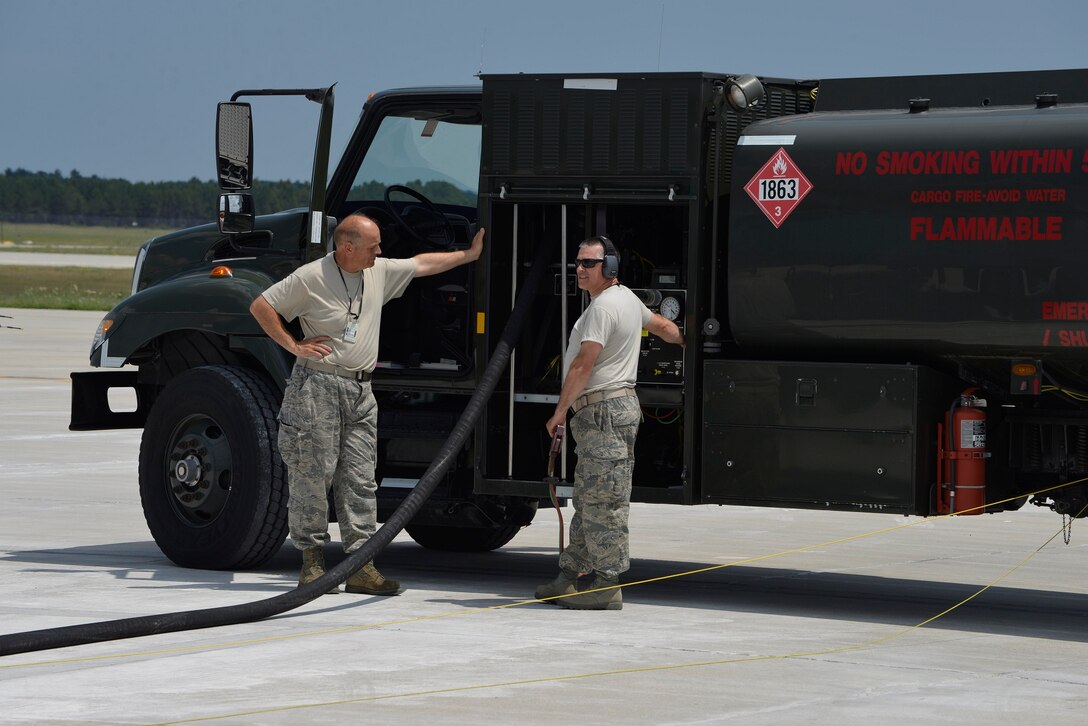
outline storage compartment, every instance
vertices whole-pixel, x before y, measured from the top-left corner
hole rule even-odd
[[[911,514],[928,514],[931,488],[936,484],[935,462],[927,455],[936,437],[936,424],[962,385],[957,381],[920,366],[726,361],[705,362],[703,447],[702,452],[702,493],[704,502],[878,511]]]

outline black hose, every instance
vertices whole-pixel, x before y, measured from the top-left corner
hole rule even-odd
[[[541,244],[528,277],[520,292],[507,324],[470,400],[447,440],[418,483],[388,519],[365,544],[313,582],[277,596],[245,604],[122,619],[11,634],[0,636],[0,656],[150,635],[253,622],[283,613],[310,602],[341,583],[380,553],[400,532],[429,497],[438,482],[445,474],[472,431],[484,405],[496,386],[524,322],[529,306],[544,275],[548,259],[549,246]]]

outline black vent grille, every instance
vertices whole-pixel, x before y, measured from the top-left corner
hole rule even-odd
[[[690,132],[692,125],[697,122],[688,112],[691,94],[688,89],[682,88],[671,89],[669,96],[667,146],[668,159],[666,169],[673,173],[682,173],[689,167],[690,161],[688,157]]]
[[[568,122],[566,126],[567,136],[565,143],[561,142],[565,148],[565,167],[556,171],[561,173],[566,169],[585,169],[585,122],[587,99],[584,94],[578,94],[570,98],[567,104],[567,112]],[[516,169],[512,169],[496,172],[515,174],[536,171],[531,167],[520,167]]]
[[[499,77],[485,79],[485,116],[488,120],[482,172],[486,175],[591,177],[644,175],[669,176],[697,174],[700,165],[698,130],[701,114],[703,77],[693,74],[688,77],[619,78],[613,90],[572,87],[564,87],[564,77]]]
[[[488,128],[492,136],[492,142],[488,147],[492,156],[492,161],[496,166],[506,168],[512,166],[510,157],[512,124],[511,119],[511,100],[512,92],[508,89],[496,90],[491,111],[491,117],[492,121]]]
[[[704,155],[709,153],[704,182],[712,183],[719,142],[712,120],[714,79],[700,74],[619,76],[610,89],[598,89],[600,79],[567,79],[557,76],[493,76],[484,80],[485,141],[482,174],[507,178],[569,177],[578,180],[586,179],[654,177],[694,177],[703,173]],[[718,170],[722,192],[728,190],[734,145],[746,126],[760,119],[811,111],[813,106],[806,87],[768,84],[765,103],[740,114],[725,107]]]
[[[541,94],[541,104],[542,114],[540,130],[540,163],[542,170],[554,172],[558,170],[560,165],[560,128],[561,124],[560,91],[557,87],[544,90]]]
[[[651,89],[644,97],[642,159],[641,171],[646,172],[660,168],[662,160],[661,143],[663,136],[663,95],[659,89]]]

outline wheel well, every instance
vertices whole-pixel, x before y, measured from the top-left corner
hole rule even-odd
[[[222,365],[249,370],[267,376],[269,372],[259,360],[245,350],[232,349],[229,345],[228,336],[197,330],[187,329],[168,332],[150,342],[144,349],[144,355],[139,361],[139,383],[154,387],[154,398],[173,379],[191,369],[203,366]]]

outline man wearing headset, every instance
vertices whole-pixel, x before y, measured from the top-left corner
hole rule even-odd
[[[616,610],[623,608],[618,576],[629,568],[628,518],[636,433],[643,416],[634,390],[643,328],[669,342],[683,346],[684,338],[673,321],[651,311],[618,280],[619,254],[610,239],[599,235],[582,241],[575,261],[578,288],[589,293],[591,300],[571,331],[564,362],[564,381],[555,411],[545,426],[550,437],[566,420],[568,408],[573,414],[569,427],[578,447],[573,499],[576,512],[570,523],[569,543],[559,558],[560,573],[555,580],[536,589],[536,597],[571,609]],[[588,572],[596,573],[589,592],[578,593],[577,579]]]

